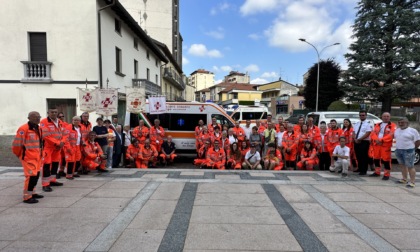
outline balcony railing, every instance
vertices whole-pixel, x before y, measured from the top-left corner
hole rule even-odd
[[[161,87],[150,81],[146,79],[133,79],[132,81],[133,87],[145,87],[145,91],[147,95],[160,95],[162,94]]]
[[[21,61],[21,62],[24,66],[24,78],[20,81],[25,82],[51,82],[53,81],[51,77],[51,67],[52,63],[51,62],[41,61]]]
[[[164,68],[164,73],[163,77],[173,84],[175,87],[181,90],[184,90],[185,88],[185,84],[182,78],[174,69],[168,68]]]
[[[175,95],[175,94],[167,92],[165,94],[165,92],[162,94],[166,96],[166,101],[186,101],[183,97]]]

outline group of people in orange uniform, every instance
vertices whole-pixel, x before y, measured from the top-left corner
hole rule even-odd
[[[35,188],[41,175],[42,188],[43,192],[51,192],[53,186],[61,186],[64,184],[57,181],[63,174],[69,181],[92,170],[96,170],[101,173],[108,172],[106,168],[107,156],[96,141],[97,133],[92,130],[92,125],[89,121],[89,113],[85,112],[80,116],[74,116],[71,123],[65,123],[63,114],[58,112],[58,108],[49,108],[47,117],[42,119],[39,112],[33,111],[28,114],[28,122],[19,127],[12,144],[12,151],[22,162],[25,177],[23,201],[30,204],[35,203],[44,196],[35,192]],[[128,146],[125,157],[132,162],[134,167],[141,168],[154,167],[159,157],[164,164],[173,162],[175,157],[175,145],[172,141],[172,137],[168,135],[167,140],[162,141],[165,133],[158,120],[154,120],[154,125],[150,129],[144,126],[144,122],[140,120],[140,124],[132,133],[132,144]],[[62,114],[61,119],[58,114]]]
[[[338,127],[337,121],[333,119],[329,122],[321,122],[320,127],[313,124],[314,119],[309,117],[305,125],[303,116],[295,126],[279,116],[277,123],[273,121],[270,114],[265,121],[256,120],[254,128],[250,126],[251,121],[247,120],[245,126],[240,126],[238,121],[233,128],[218,124],[214,117],[209,125],[205,125],[201,119],[195,129],[197,157],[194,161],[195,165],[202,168],[230,169],[260,169],[278,170],[285,169],[312,170],[316,164],[320,170],[329,170],[330,167],[334,167],[334,158],[333,151],[340,143],[340,138],[345,138],[345,144],[350,150],[349,163],[354,172],[358,166],[358,159],[355,153],[354,144],[360,142],[364,138],[356,137],[360,132],[355,131],[350,120],[345,118],[342,128]],[[382,163],[385,169],[384,178],[389,178],[391,159],[391,149],[393,133],[397,127],[387,119],[384,124],[376,124],[373,129],[364,129],[363,133],[370,134],[370,144],[366,155],[370,155],[367,162],[376,167],[373,176],[379,176]],[[253,147],[259,155],[259,165],[247,165],[247,153],[253,153]],[[367,173],[362,171],[359,175],[364,175]],[[389,112],[384,116],[389,118]],[[365,127],[358,125],[358,129]]]

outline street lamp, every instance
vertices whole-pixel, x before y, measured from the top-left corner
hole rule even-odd
[[[315,109],[317,113],[318,111],[318,104],[319,88],[319,84],[320,66],[320,53],[327,48],[333,46],[338,45],[341,43],[336,43],[329,45],[325,47],[319,52],[317,48],[312,44],[304,39],[305,38],[300,38],[299,40],[308,44],[312,46],[316,51],[318,59],[317,68],[317,78],[316,95],[316,105]]]

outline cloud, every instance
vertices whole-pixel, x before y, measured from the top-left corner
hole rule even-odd
[[[346,46],[341,48],[341,55],[347,50],[347,45],[351,43],[351,21],[339,21],[340,12],[335,9],[338,6],[331,6],[328,4],[318,5],[327,0],[302,0],[296,1],[288,5],[284,8],[273,22],[271,26],[267,28],[264,32],[269,44],[274,47],[278,47],[293,52],[311,50],[311,46],[297,40],[300,38],[304,38],[312,44],[321,49],[328,45],[338,42]],[[338,52],[337,48],[334,49]]]
[[[228,72],[232,71],[234,69],[230,66],[222,66],[220,67],[221,71]]]
[[[188,51],[188,53],[194,56],[201,57],[219,58],[223,56],[221,52],[215,49],[209,50],[207,48],[204,44],[192,44]]]
[[[279,9],[281,5],[290,2],[287,0],[246,0],[244,4],[240,7],[240,13],[244,16],[252,15],[255,14],[269,11],[273,12]]]
[[[264,72],[261,76],[261,78],[277,78],[279,77],[277,73],[275,72]]]
[[[225,35],[225,31],[222,27],[218,27],[216,30],[205,32],[205,35],[209,36],[216,39],[223,39]]]
[[[261,78],[257,78],[252,80],[251,79],[250,84],[265,84],[270,82],[265,79]]]
[[[211,8],[210,13],[210,15],[214,15],[213,16],[218,14],[219,13],[227,11],[230,7],[231,9],[231,5],[225,2],[223,3],[221,3],[215,7]]]
[[[258,34],[254,33],[250,34],[249,33],[248,37],[254,40],[259,40],[262,36]]]
[[[223,82],[223,79],[219,79],[214,81],[215,84],[219,84],[219,83]]]
[[[246,66],[244,70],[250,72],[258,72],[260,70],[258,66],[259,65],[253,64],[248,65],[247,68]]]
[[[185,57],[183,55],[182,60],[182,64],[185,65],[189,64],[189,60]]]

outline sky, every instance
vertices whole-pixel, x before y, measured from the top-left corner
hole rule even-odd
[[[303,76],[312,65],[317,63],[317,54],[314,48],[308,44],[297,39],[304,38],[319,50],[321,59],[334,58],[344,70],[348,67],[344,55],[352,41],[352,27],[355,17],[357,4],[357,0],[180,0],[180,31],[183,38],[183,71],[188,76],[197,69],[204,69],[215,73],[215,84],[220,83],[230,71],[248,72],[252,84],[262,84],[275,81],[280,78],[293,84],[303,84]],[[325,47],[335,43],[341,44],[321,50]]]

